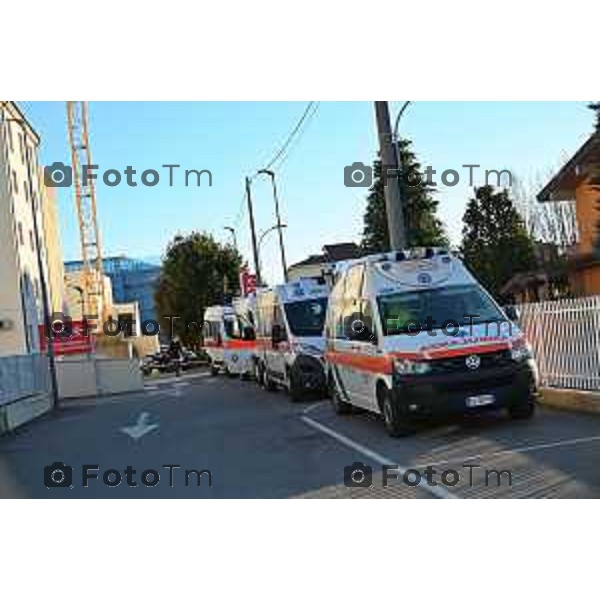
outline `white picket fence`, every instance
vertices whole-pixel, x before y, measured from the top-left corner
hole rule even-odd
[[[519,322],[532,346],[540,374],[541,382],[543,386],[570,388],[586,390],[600,390],[600,296],[587,297],[518,305],[516,309],[519,316]]]

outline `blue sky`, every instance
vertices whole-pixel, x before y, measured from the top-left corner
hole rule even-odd
[[[241,252],[251,260],[247,214],[243,202],[244,178],[266,164],[305,109],[306,102],[89,102],[92,156],[102,171],[113,168],[123,171],[128,164],[139,172],[155,167],[162,175],[157,187],[119,185],[112,188],[100,181],[97,186],[98,212],[105,255],[126,254],[135,257],[160,256],[175,233],[206,229],[224,242],[229,237],[222,227],[236,225]],[[439,187],[440,212],[453,242],[459,242],[464,205],[472,194],[462,164],[477,163],[488,169],[508,168],[524,179],[543,177],[561,162],[561,157],[573,152],[592,131],[592,115],[583,102],[416,102],[406,110],[400,130],[411,139],[421,162],[441,171],[456,168],[463,176],[459,185],[449,188]],[[377,149],[373,104],[369,102],[322,102],[277,172],[288,256],[290,264],[319,251],[323,244],[360,239],[366,189],[344,187],[343,167],[356,161],[372,162]],[[45,164],[57,161],[70,162],[67,135],[65,102],[23,102],[19,103],[42,138],[41,159]],[[63,249],[67,259],[79,258],[79,243],[72,189],[58,189]],[[272,196],[268,179],[256,180],[253,186],[257,227],[262,232],[274,223]],[[164,163],[179,163],[183,169],[211,169],[214,186],[185,187],[182,175],[170,188]],[[263,267],[271,283],[281,279],[276,236],[273,232],[263,243]],[[402,103],[393,101],[390,108],[394,113]]]

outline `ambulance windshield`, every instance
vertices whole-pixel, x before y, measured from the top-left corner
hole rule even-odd
[[[292,334],[299,337],[312,337],[321,336],[323,332],[324,322],[327,309],[327,298],[317,298],[287,303],[284,305],[288,323]]]
[[[384,335],[396,335],[410,332],[429,331],[442,328],[443,323],[451,333],[457,329],[456,325],[467,326],[486,323],[508,322],[506,318],[478,285],[463,285],[382,295],[378,299]]]

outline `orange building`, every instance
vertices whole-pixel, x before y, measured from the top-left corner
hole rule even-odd
[[[578,241],[573,251],[569,253],[568,272],[572,292],[574,296],[600,295],[600,131],[596,131],[579,149],[574,155],[558,172],[537,196],[539,202],[575,201],[578,235]]]

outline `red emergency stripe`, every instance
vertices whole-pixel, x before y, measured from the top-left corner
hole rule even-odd
[[[208,348],[240,349],[254,349],[256,346],[256,341],[250,340],[228,340],[220,342],[215,341],[211,340],[205,340],[203,347]]]
[[[390,355],[370,356],[354,353],[331,351],[327,351],[325,355],[328,362],[339,365],[346,366],[363,371],[382,374],[391,374],[393,369],[393,359]]]
[[[384,355],[373,356],[356,353],[328,350],[325,355],[328,362],[349,367],[359,370],[373,373],[389,375],[393,372],[393,361],[397,359],[418,360],[427,360],[465,356],[471,354],[482,354],[504,350],[510,348],[510,342],[499,342],[494,344],[478,345],[470,345],[458,348],[440,348],[415,352],[394,352]]]
[[[393,353],[393,355],[402,358],[421,360],[443,358],[449,358],[474,354],[482,354],[509,349],[511,346],[510,342],[498,342],[494,343],[468,345],[457,347],[444,347],[428,349],[424,349],[416,355],[410,352],[411,356],[406,356],[405,353]]]
[[[203,346],[203,347],[210,348],[215,348],[222,347],[222,342],[215,341],[211,340],[205,340]]]
[[[290,346],[289,342],[281,342],[274,348],[270,337],[263,337],[261,338],[257,338],[256,345],[259,349],[277,351],[282,352],[286,352],[289,350]]]
[[[226,349],[252,349],[256,348],[256,341],[250,340],[228,340],[224,342],[223,347]]]

